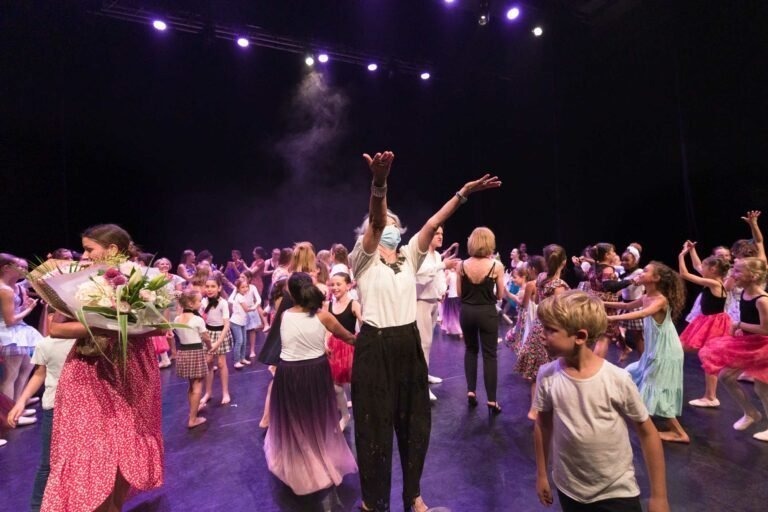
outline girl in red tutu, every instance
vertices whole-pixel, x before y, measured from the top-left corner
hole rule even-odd
[[[766,278],[768,274],[768,268],[764,260],[757,258],[744,258],[736,261],[732,275],[736,285],[743,288],[740,303],[740,320],[731,326],[731,335],[712,339],[698,352],[705,371],[709,374],[719,374],[722,383],[744,411],[743,417],[733,424],[733,428],[740,431],[745,430],[762,418],[761,413],[754,406],[737,380],[741,372],[747,372],[754,380],[754,389],[768,415],[768,295],[765,291]],[[768,429],[752,435],[756,439],[768,442]]]
[[[725,310],[727,295],[724,280],[730,267],[729,263],[724,259],[711,256],[702,261],[700,277],[690,273],[687,268],[685,258],[694,246],[694,242],[686,241],[678,258],[680,275],[684,279],[704,287],[702,291],[700,304],[701,314],[689,323],[680,336],[681,343],[686,351],[698,351],[711,339],[727,335],[730,331],[731,321]],[[708,373],[705,377],[705,393],[703,397],[689,401],[690,405],[697,407],[718,407],[720,403],[716,396],[717,376]]]
[[[55,399],[53,430],[50,451],[50,471],[42,506],[43,512],[68,512],[119,511],[130,489],[149,490],[161,486],[163,481],[163,450],[160,377],[151,335],[130,336],[125,364],[113,357],[118,350],[117,332],[99,331],[94,333],[106,339],[104,350],[106,354],[84,355],[81,345],[88,334],[85,326],[78,322],[54,322],[50,326],[50,336],[58,338],[78,338],[61,371]],[[91,227],[82,234],[83,260],[98,260],[135,251],[129,234],[117,225],[107,224]]]
[[[351,382],[352,365],[354,352],[354,347],[332,334],[327,343],[329,354],[329,361],[335,389],[338,408],[341,415],[340,426],[341,430],[345,429],[351,418],[347,404],[347,398],[343,386]],[[329,307],[330,312],[345,329],[352,333],[356,332],[356,324],[361,318],[361,310],[359,302],[351,298],[349,292],[351,281],[349,274],[341,272],[333,275],[330,282],[330,290],[333,300]]]

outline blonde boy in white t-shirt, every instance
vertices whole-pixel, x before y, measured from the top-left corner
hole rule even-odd
[[[552,475],[563,511],[641,511],[640,490],[635,477],[633,455],[628,436],[627,422],[631,421],[637,430],[646,464],[652,492],[648,503],[648,512],[668,512],[664,459],[661,441],[635,385],[627,372],[594,354],[592,348],[607,326],[607,318],[601,301],[580,291],[569,291],[544,300],[538,307],[538,315],[544,328],[548,353],[559,358],[541,367],[537,376],[534,406],[539,412],[535,428],[537,475],[537,493],[541,504],[550,505],[554,498],[547,473],[547,461],[553,444]]]

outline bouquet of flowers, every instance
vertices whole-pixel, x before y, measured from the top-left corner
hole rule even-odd
[[[52,308],[66,316],[76,319],[86,326],[91,338],[90,343],[77,345],[80,353],[86,355],[104,354],[105,337],[95,336],[91,329],[99,329],[117,332],[119,355],[126,360],[129,335],[147,333],[157,329],[169,329],[175,326],[168,322],[163,313],[175,300],[174,292],[167,287],[168,279],[155,268],[143,268],[120,257],[111,261],[95,262],[87,266],[67,261],[49,260],[35,268],[28,276],[29,283]]]

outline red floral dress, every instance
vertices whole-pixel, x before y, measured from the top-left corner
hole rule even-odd
[[[161,486],[163,481],[163,450],[160,376],[151,337],[130,337],[126,366],[121,362],[114,363],[103,356],[89,357],[80,355],[74,346],[62,370],[56,394],[50,458],[50,473],[41,510],[45,512],[90,512],[102,504],[113,490],[118,471],[134,490],[148,490]],[[107,353],[113,350],[116,343],[113,339]]]

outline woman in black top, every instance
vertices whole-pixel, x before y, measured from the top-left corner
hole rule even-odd
[[[501,409],[496,398],[497,376],[497,347],[499,321],[495,302],[502,299],[506,290],[503,280],[504,270],[503,265],[491,257],[495,251],[495,237],[492,231],[484,226],[474,229],[468,240],[468,250],[470,257],[461,263],[457,285],[457,292],[461,299],[460,323],[466,347],[464,364],[468,391],[467,395],[469,406],[476,406],[477,357],[482,346],[484,380],[489,414],[499,414]]]

